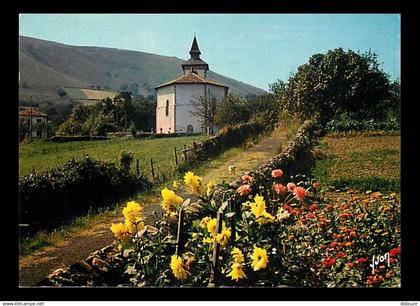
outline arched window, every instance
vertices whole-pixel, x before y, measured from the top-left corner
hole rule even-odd
[[[166,100],[165,113],[167,117],[169,114],[169,100]]]
[[[192,134],[193,132],[193,126],[192,125],[188,125],[187,128],[187,134]]]

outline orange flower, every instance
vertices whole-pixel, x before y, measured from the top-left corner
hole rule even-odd
[[[275,192],[279,195],[280,195],[284,194],[287,190],[287,188],[283,185],[279,183],[277,184],[273,184],[273,188]]]
[[[283,175],[283,171],[280,169],[276,169],[274,170],[273,170],[271,174],[273,178],[278,178],[282,176]]]
[[[251,192],[251,188],[250,185],[246,184],[245,185],[241,185],[236,191],[242,196],[249,194]]]
[[[344,252],[340,252],[337,254],[337,258],[346,257],[346,254]]]
[[[312,211],[316,211],[314,210],[318,209],[318,205],[315,203],[314,203],[308,208]]]
[[[326,219],[322,218],[324,219],[321,219],[320,223],[317,225],[320,227],[324,227],[326,224]]]
[[[319,182],[315,182],[312,184],[313,188],[319,188],[321,185],[321,183]]]
[[[356,232],[352,231],[353,232],[350,232],[349,236],[351,237],[355,237],[356,236]]]
[[[352,215],[350,214],[352,213],[341,213],[340,215],[339,213],[339,218],[343,218],[341,219],[347,218]]]
[[[253,178],[249,175],[243,175],[241,178],[243,183],[245,184],[249,183],[252,179]]]
[[[341,245],[344,247],[348,247],[353,245],[355,243],[351,242],[346,242]]]
[[[339,239],[343,237],[343,235],[341,234],[333,234],[333,238],[335,239]]]
[[[295,187],[293,193],[295,193],[296,198],[299,198],[297,199],[302,200],[306,198],[307,196],[307,190],[302,187]]]
[[[290,181],[287,185],[288,190],[291,192],[293,192],[296,187],[297,187],[296,184],[295,184],[291,182]]]
[[[330,204],[329,203],[326,207],[326,211],[328,212],[334,208],[334,206]]]
[[[333,248],[337,245],[338,245],[338,242],[334,241],[332,243],[331,241],[330,247]]]

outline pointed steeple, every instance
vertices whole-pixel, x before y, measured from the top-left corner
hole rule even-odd
[[[190,52],[191,58],[195,59],[199,59],[200,57],[201,52],[200,52],[196,38],[195,34],[194,37],[191,48]]]

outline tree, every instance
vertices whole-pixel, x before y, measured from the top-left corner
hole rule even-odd
[[[289,79],[287,83],[280,82],[270,85],[271,89],[282,108],[293,113],[298,113],[304,118],[312,118],[317,120],[321,123],[325,123],[344,113],[353,118],[358,120],[374,118],[381,119],[384,115],[382,109],[383,103],[389,99],[390,86],[389,81],[389,76],[380,69],[376,54],[370,52],[362,54],[350,50],[346,52],[339,48],[329,51],[325,54],[316,54],[310,57],[308,63],[301,65]]]
[[[251,107],[251,102],[246,101],[245,99],[238,95],[228,94],[226,98],[220,104],[215,117],[215,125],[222,127],[229,125],[234,125],[248,121],[250,119],[252,111]]]
[[[192,109],[190,112],[193,116],[195,116],[201,119],[203,126],[210,128],[210,133],[214,135],[214,130],[215,118],[219,103],[218,98],[211,94],[210,96],[201,96],[197,97],[191,101]]]

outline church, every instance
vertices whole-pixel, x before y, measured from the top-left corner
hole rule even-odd
[[[193,107],[190,102],[196,100],[200,97],[206,99],[214,96],[218,101],[223,100],[227,95],[229,87],[211,80],[207,79],[207,73],[209,69],[209,65],[200,58],[201,53],[195,36],[194,37],[190,52],[190,58],[182,64],[183,75],[176,79],[160,85],[155,88],[157,95],[156,124],[156,133],[195,133],[206,132],[207,127],[203,125],[202,120],[198,117],[191,114]]]

